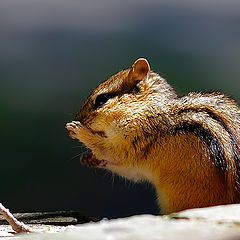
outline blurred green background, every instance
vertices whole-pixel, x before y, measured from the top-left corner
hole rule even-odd
[[[148,59],[153,70],[158,72],[172,84],[181,95],[189,91],[202,91],[219,90],[239,100],[240,52],[240,1],[231,0],[227,1],[219,0],[206,1],[168,0],[164,1],[150,0],[98,0],[0,0],[0,120],[1,148],[0,201],[15,212],[66,210],[80,210],[94,216],[111,218],[143,213],[158,213],[153,187],[148,184],[133,184],[100,170],[86,168],[80,165],[78,156],[81,152],[80,144],[69,138],[64,126],[66,122],[71,121],[83,101],[95,86],[119,70],[130,66],[140,56]]]

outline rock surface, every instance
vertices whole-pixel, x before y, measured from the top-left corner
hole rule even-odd
[[[28,240],[32,239],[37,240],[62,240],[60,239],[69,240],[67,239],[76,240],[130,240],[175,240],[196,239],[213,240],[218,239],[223,240],[227,239],[234,240],[240,239],[240,205],[227,205],[223,206],[188,210],[166,216],[141,215],[118,219],[110,220],[105,220],[95,223],[89,223],[73,226],[62,227],[41,225],[32,225],[33,229],[40,230],[46,229],[44,233],[24,234],[12,235],[10,226],[5,226],[5,231],[11,231],[8,236],[5,235],[2,239],[11,239]],[[2,232],[0,228],[0,237]]]

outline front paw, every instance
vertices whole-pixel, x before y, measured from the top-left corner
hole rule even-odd
[[[66,126],[66,128],[69,132],[69,134],[71,138],[76,139],[77,129],[78,131],[81,126],[81,123],[77,121],[73,121],[71,122],[66,124],[65,128]]]
[[[90,168],[97,167],[104,167],[102,168],[106,167],[107,163],[107,161],[103,160],[101,160],[97,159],[95,155],[92,153],[86,153],[82,155],[80,159],[81,164],[86,166]]]

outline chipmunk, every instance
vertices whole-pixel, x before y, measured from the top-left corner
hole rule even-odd
[[[83,104],[72,122],[67,123],[66,127],[71,137],[83,142],[92,152],[83,155],[81,162],[89,167],[98,167],[105,168],[124,177],[137,181],[147,180],[155,186],[159,205],[163,214],[167,214],[190,208],[203,207],[240,202],[240,157],[239,153],[240,135],[240,110],[235,101],[221,93],[216,92],[210,93],[198,93],[192,92],[180,98],[171,86],[158,74],[151,71],[148,61],[143,58],[136,60],[130,69],[120,71],[101,84],[94,90]]]

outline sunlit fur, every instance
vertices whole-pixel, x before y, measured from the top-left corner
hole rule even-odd
[[[99,85],[91,94],[79,110],[75,118],[75,128],[67,127],[71,136],[84,143],[95,154],[97,159],[104,159],[108,161],[106,168],[112,171],[135,181],[146,180],[152,183],[156,188],[158,199],[162,213],[169,213],[189,208],[240,202],[239,185],[239,153],[240,113],[239,108],[233,100],[220,93],[191,93],[179,98],[172,87],[162,78],[157,74],[149,71],[141,81],[136,81],[135,86],[128,86],[130,68],[118,73]],[[99,94],[117,92],[116,97],[110,99],[102,106],[94,110],[95,99]]]

